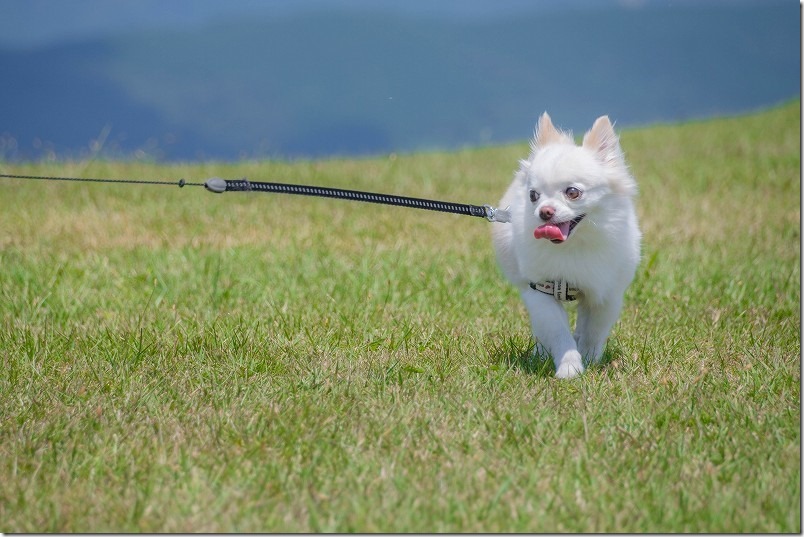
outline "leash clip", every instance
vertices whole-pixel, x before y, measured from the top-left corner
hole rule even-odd
[[[511,223],[510,205],[504,209],[495,208],[489,205],[484,205],[486,212],[486,217],[489,222]]]

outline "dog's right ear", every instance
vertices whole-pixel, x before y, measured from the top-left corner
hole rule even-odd
[[[537,126],[534,132],[534,136],[530,145],[532,157],[539,147],[553,143],[573,143],[571,136],[559,130],[554,126],[550,117],[547,112],[544,112],[539,119]]]
[[[532,144],[532,149],[550,143],[558,142],[562,140],[562,135],[554,126],[548,113],[544,112],[539,119]]]
[[[554,126],[548,113],[544,112],[540,117],[532,139],[530,143],[530,154],[528,159],[523,159],[518,162],[520,166],[516,176],[523,184],[527,178],[527,171],[533,163],[537,150],[544,145],[554,143],[573,143],[571,136],[559,130]]]

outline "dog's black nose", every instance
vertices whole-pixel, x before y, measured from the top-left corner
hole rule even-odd
[[[549,206],[545,206],[539,210],[539,215],[542,220],[547,221],[551,219],[555,214],[555,209]]]

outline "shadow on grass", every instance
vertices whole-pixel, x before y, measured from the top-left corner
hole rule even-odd
[[[519,370],[530,375],[549,378],[555,376],[555,368],[552,357],[542,350],[538,349],[532,341],[525,343],[508,338],[500,342],[492,343],[488,349],[489,355],[493,363],[509,368]],[[623,356],[622,350],[614,341],[610,341],[606,348],[600,361],[595,364],[585,363],[587,370],[602,370]]]
[[[532,340],[521,341],[513,337],[505,337],[501,340],[491,340],[487,342],[487,352],[492,363],[507,369],[516,369],[535,376],[548,378],[554,376],[555,370],[552,359],[548,356],[535,352],[535,346]]]

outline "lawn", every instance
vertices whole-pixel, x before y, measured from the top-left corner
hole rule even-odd
[[[570,382],[553,378],[553,364],[533,360],[527,313],[496,267],[489,234],[492,224],[476,218],[351,202],[266,194],[209,194],[198,188],[0,180],[0,532],[801,532],[800,102],[746,116],[625,130],[620,141],[640,186],[638,210],[644,236],[642,261],[602,364]],[[529,146],[524,142],[508,146],[350,160],[177,164],[95,161],[0,164],[0,173],[201,181],[211,176],[322,185],[480,204],[496,204]]]

